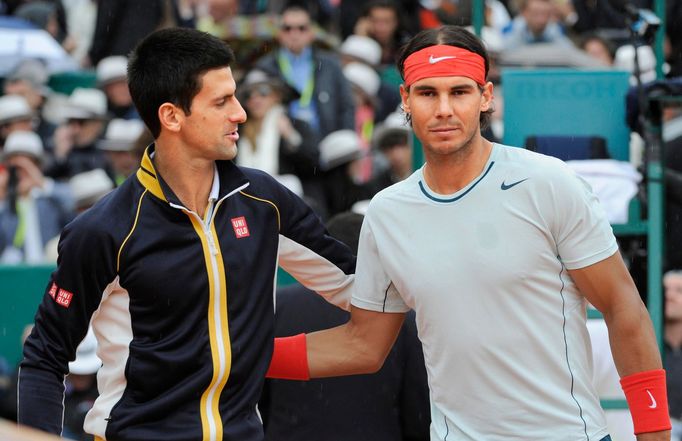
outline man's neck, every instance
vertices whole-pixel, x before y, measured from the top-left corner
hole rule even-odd
[[[179,146],[168,142],[160,145],[157,140],[154,158],[154,165],[156,170],[186,208],[197,213],[203,218],[208,202],[209,196],[213,181],[215,162],[199,158],[193,158],[186,155],[186,146]]]
[[[426,154],[426,164],[423,171],[426,182],[430,189],[440,194],[446,195],[455,193],[465,187],[474,179],[481,174],[492,152],[492,143],[481,137],[472,141],[469,145],[450,155],[440,155]]]

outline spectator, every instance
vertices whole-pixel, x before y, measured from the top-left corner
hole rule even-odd
[[[109,117],[106,106],[106,98],[103,92],[96,89],[76,88],[69,98],[62,114],[66,121],[55,130],[54,149],[55,161],[46,173],[55,178],[69,178],[81,172],[98,168],[111,169],[103,152],[96,148],[96,143],[103,135],[106,124]]]
[[[517,49],[529,44],[542,43],[549,43],[561,46],[567,46],[572,47],[573,43],[568,39],[560,25],[554,18],[554,6],[551,0],[521,0],[520,12],[512,21],[510,25],[503,33],[504,45],[505,50],[510,50]]]
[[[376,192],[405,179],[413,172],[413,159],[412,132],[408,127],[400,123],[396,124],[391,120],[387,120],[385,124],[376,129],[373,139],[373,147],[386,158],[389,166],[386,170],[374,177],[372,184]]]
[[[323,172],[324,193],[328,215],[333,216],[341,212],[350,210],[354,203],[361,200],[370,199],[374,193],[370,185],[357,183],[353,177],[357,175],[360,164],[358,160],[364,157],[360,139],[354,130],[342,130],[329,134],[319,144],[320,156],[320,165]]]
[[[430,412],[424,362],[413,313],[407,315],[402,329],[382,369],[377,374],[313,380],[307,383],[277,380],[266,380],[262,398],[259,404],[264,420],[265,440],[290,441],[381,441],[386,440],[425,441],[429,439]],[[314,331],[343,324],[349,319],[349,313],[328,303],[318,295],[299,284],[276,289],[275,337]],[[356,253],[363,215],[345,211],[331,218],[327,224],[330,235],[345,243]]]
[[[107,107],[108,111],[113,117],[127,119],[139,119],[139,116],[134,106],[127,83],[127,63],[128,61],[126,56],[110,56],[101,60],[98,64],[96,70],[97,81],[100,89],[105,93],[107,100]]]
[[[666,273],[663,278],[665,307],[664,350],[664,364],[668,377],[668,397],[669,407],[673,429],[673,441],[680,441],[682,437],[682,270],[673,270]]]
[[[35,131],[41,138],[46,149],[51,152],[52,150],[52,139],[56,126],[43,117],[42,112],[46,102],[50,95],[51,91],[47,84],[49,79],[49,73],[44,63],[38,59],[24,59],[9,73],[4,82],[4,93],[10,95],[20,95],[24,97],[32,110],[32,114],[35,120]]]
[[[353,62],[346,64],[343,68],[343,73],[352,86],[353,94],[355,105],[355,130],[360,140],[364,158],[360,159],[358,164],[357,173],[354,177],[356,182],[365,183],[369,181],[374,171],[374,167],[370,153],[372,133],[374,129],[375,121],[375,110],[378,104],[377,97],[380,87],[380,79],[375,70],[363,63],[357,62]]]
[[[321,196],[320,184],[315,174],[318,164],[317,135],[306,122],[290,116],[285,106],[292,100],[300,96],[297,91],[277,77],[271,76],[260,70],[252,70],[245,78],[239,89],[240,102],[244,105],[248,116],[246,123],[242,124],[241,130],[243,135],[238,142],[238,152],[236,160],[238,165],[260,169],[272,175],[294,174],[301,180],[305,194],[320,200]]]
[[[43,145],[36,133],[24,131],[15,131],[8,137],[3,154],[3,168],[0,172],[0,198],[2,202],[0,210],[0,262],[7,264],[30,263],[45,263],[44,247],[48,240],[57,235],[72,217],[72,203],[69,190],[64,184],[56,183],[43,175],[41,167],[44,156]]]
[[[95,169],[77,174],[70,179],[68,185],[70,189],[75,211],[75,214],[83,213],[114,188],[112,181],[104,170],[100,169]],[[56,235],[45,244],[45,261],[56,264],[58,256],[58,246],[60,235]]]
[[[97,341],[93,331],[90,327],[87,334],[76,350],[76,359],[69,363],[69,374],[65,380],[64,411],[64,429],[61,437],[73,440],[82,441],[92,441],[92,436],[85,433],[83,426],[86,413],[90,410],[98,395],[96,380],[96,374],[103,363],[97,355]]]
[[[605,38],[601,37],[595,33],[591,33],[586,35],[581,39],[580,48],[586,52],[587,54],[600,61],[605,66],[614,66],[615,50],[613,43]]]
[[[97,142],[97,148],[104,151],[107,161],[110,165],[115,178],[114,181],[118,186],[138,169],[142,154],[142,149],[135,149],[136,142],[145,133],[146,129],[142,121],[135,119],[130,120],[118,119],[113,119],[108,125],[104,138]]]
[[[0,96],[0,146],[4,144],[8,136],[15,131],[29,131],[33,130],[33,123],[35,115],[28,102],[23,96],[17,95]]]
[[[343,66],[351,62],[361,62],[378,71],[380,69],[381,57],[381,47],[377,41],[369,37],[358,35],[350,35],[342,44],[339,49],[341,60]],[[400,103],[400,96],[398,91],[398,87],[386,78],[380,78],[380,84],[379,89],[376,95],[378,100],[375,107],[374,118],[376,122],[383,121]]]
[[[177,8],[174,1],[158,0],[148,0],[144,1],[132,0],[119,0],[115,1],[98,1],[97,16],[93,39],[89,52],[89,64],[96,66],[102,59],[111,55],[123,55],[127,56],[139,41],[148,34],[160,27],[167,26],[167,19],[177,17]],[[169,6],[172,10],[168,11]]]
[[[395,63],[398,51],[402,45],[406,42],[409,36],[402,22],[402,18],[400,10],[397,4],[391,0],[374,0],[366,4],[362,18],[358,22],[359,29],[356,27],[356,33],[362,35],[366,35],[376,40],[380,45],[382,50],[381,63],[382,67],[393,67]]]
[[[260,60],[256,66],[267,72],[276,72],[301,94],[300,98],[291,102],[289,108],[291,116],[309,123],[321,137],[339,129],[352,129],[354,125],[354,107],[349,85],[342,72],[338,59],[335,55],[313,47],[314,36],[310,14],[304,9],[296,5],[288,7],[282,12],[278,37],[280,47]]]
[[[97,0],[72,0],[66,4],[65,3],[67,27],[72,40],[73,48],[70,55],[83,67],[89,67],[88,51],[89,51],[93,40],[97,16]]]

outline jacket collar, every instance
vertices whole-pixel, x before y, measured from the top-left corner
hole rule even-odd
[[[156,197],[164,201],[178,205],[183,205],[168,185],[156,171],[152,159],[155,149],[155,145],[151,144],[145,151],[141,161],[140,167],[137,171],[136,175],[139,182]],[[223,160],[221,161],[216,161],[217,176],[219,180],[219,186],[218,199],[224,198],[249,185],[249,181],[240,168],[235,165],[232,161]]]

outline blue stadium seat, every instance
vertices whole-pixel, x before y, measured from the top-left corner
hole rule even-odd
[[[525,140],[525,145],[526,149],[561,159],[565,161],[570,160],[605,159],[610,159],[605,138],[599,136],[547,135],[545,136],[528,136]]]

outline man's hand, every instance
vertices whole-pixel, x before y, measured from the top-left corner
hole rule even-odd
[[[35,188],[42,188],[45,181],[44,175],[39,167],[31,158],[21,155],[17,155],[10,157],[7,164],[16,167],[18,176],[18,184],[17,191],[19,195],[26,196]]]

